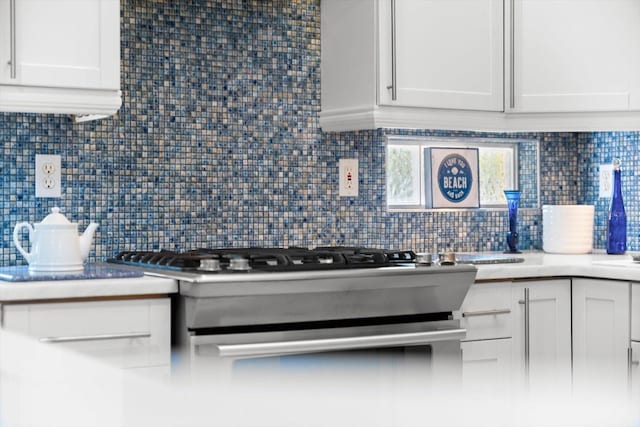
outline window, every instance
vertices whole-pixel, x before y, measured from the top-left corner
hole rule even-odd
[[[427,149],[447,147],[454,148],[477,148],[479,163],[479,184],[480,208],[502,207],[506,206],[503,190],[508,189],[518,189],[518,159],[519,145],[518,141],[502,139],[399,137],[389,136],[387,143],[387,206],[393,209],[423,209],[428,206],[426,198],[428,193],[426,186],[430,184],[430,177],[425,176],[425,159],[429,158]]]

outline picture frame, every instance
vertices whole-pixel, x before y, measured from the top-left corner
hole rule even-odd
[[[433,147],[425,149],[424,157],[425,175],[425,200],[426,208],[480,208],[479,182],[479,150],[475,148],[445,147]]]

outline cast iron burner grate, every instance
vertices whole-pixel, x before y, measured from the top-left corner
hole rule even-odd
[[[412,251],[402,251],[349,247],[320,247],[315,249],[295,248],[241,248],[197,249],[185,252],[163,251],[124,251],[108,261],[114,263],[150,268],[184,271],[195,271],[203,273],[264,271],[304,271],[399,266],[415,264],[416,256]]]

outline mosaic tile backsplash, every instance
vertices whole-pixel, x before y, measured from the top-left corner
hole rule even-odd
[[[122,85],[124,104],[115,117],[77,125],[64,115],[0,114],[0,145],[2,233],[0,244],[1,265],[23,264],[12,243],[13,226],[20,221],[39,222],[55,204],[83,230],[91,220],[100,223],[90,260],[103,260],[122,249],[188,249],[205,246],[280,246],[357,245],[406,248],[417,250],[503,250],[507,219],[505,211],[479,211],[415,213],[387,213],[385,198],[385,134],[456,136],[453,132],[380,130],[324,134],[318,127],[320,91],[320,0],[184,0],[178,1],[122,0]],[[618,154],[626,165],[624,187],[630,221],[630,247],[638,250],[638,196],[630,192],[637,186],[640,159],[637,153],[638,133],[564,134],[522,134],[541,143],[541,203],[597,203],[596,246],[602,247],[606,199],[597,199],[596,173],[598,164]],[[33,166],[35,154],[61,154],[63,196],[59,199],[35,199]],[[360,163],[360,197],[338,198],[338,158],[357,157]],[[541,210],[528,208],[520,213],[521,249],[541,248]],[[508,135],[461,133],[469,137],[504,137]]]

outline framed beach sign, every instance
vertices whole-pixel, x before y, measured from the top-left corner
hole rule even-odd
[[[479,208],[480,204],[479,189],[479,157],[477,148],[435,147],[426,149],[424,162],[425,172],[425,200],[427,208]]]

